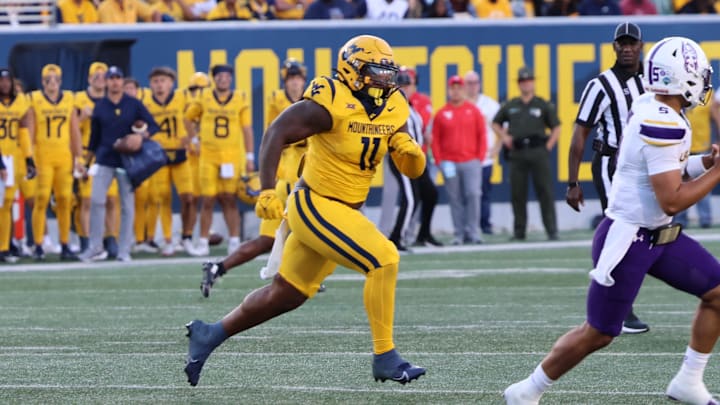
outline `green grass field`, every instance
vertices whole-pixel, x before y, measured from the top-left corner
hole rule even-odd
[[[263,284],[257,276],[260,260],[232,271],[205,300],[199,293],[199,265],[137,262],[128,267],[89,266],[53,265],[52,271],[6,272],[16,266],[0,267],[0,403],[232,403],[236,404],[293,403],[438,403],[502,404],[501,391],[510,383],[527,376],[560,335],[583,320],[589,266],[588,247],[562,248],[534,248],[528,243],[524,249],[424,254],[403,255],[397,292],[396,343],[403,356],[429,370],[426,376],[408,386],[374,382],[371,376],[370,338],[362,302],[362,276],[341,268],[327,282],[328,290],[297,310],[229,340],[215,352],[206,365],[199,386],[190,388],[182,371],[187,346],[183,324],[193,319],[216,320],[240,302],[246,293]],[[696,300],[648,278],[636,303],[636,312],[652,326],[649,334],[621,337],[559,381],[544,398],[544,404],[669,404],[662,393],[679,366],[687,341]],[[720,359],[713,358],[704,377],[711,392],[720,393]],[[705,244],[720,255],[720,242]]]

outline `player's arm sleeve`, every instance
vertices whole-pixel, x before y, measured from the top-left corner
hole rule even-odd
[[[597,79],[593,79],[586,86],[581,97],[581,100],[580,104],[575,122],[579,125],[592,128],[596,125],[603,113],[610,105],[610,98],[606,95],[602,86]]]
[[[140,119],[146,122],[148,127],[147,130],[148,134],[151,136],[158,132],[160,129],[157,123],[152,115],[147,109],[144,104],[138,101],[138,115]]]
[[[18,135],[18,143],[21,150],[25,158],[32,157],[32,147],[29,130],[27,127],[20,127]]]
[[[333,106],[336,99],[336,89],[335,84],[332,79],[323,76],[314,79],[306,89],[303,95],[304,99],[310,100],[318,104],[327,110],[331,117],[333,117]],[[333,128],[335,125],[335,120],[333,120]]]
[[[424,172],[426,165],[426,158],[424,153],[421,148],[407,131],[407,126],[405,125],[399,131],[392,135],[388,141],[390,148],[390,155],[393,162],[401,173],[412,179],[418,178]]]
[[[666,122],[664,126],[661,121],[655,121],[651,124],[645,120],[639,124],[639,133],[640,139],[646,144],[640,149],[643,155],[647,164],[647,168],[649,176],[673,170],[681,170],[681,163],[678,158],[682,152],[682,141],[685,135],[685,129],[672,122]]]

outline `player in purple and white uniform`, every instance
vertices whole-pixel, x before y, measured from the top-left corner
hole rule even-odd
[[[503,394],[507,404],[538,404],[542,395],[554,382],[592,353],[608,345],[621,331],[624,318],[630,310],[646,274],[650,275],[681,291],[697,296],[700,300],[693,323],[690,341],[680,370],[671,381],[666,392],[669,397],[688,404],[706,405],[717,404],[703,382],[704,369],[720,334],[720,263],[707,250],[672,223],[672,216],[688,208],[709,193],[720,181],[720,148],[714,144],[710,155],[689,157],[691,130],[683,111],[706,102],[711,88],[710,81],[712,70],[703,51],[694,41],[680,37],[670,37],[658,42],[651,50],[645,64],[644,84],[648,92],[634,101],[629,121],[624,131],[606,216],[595,232],[592,250],[594,268],[587,298],[587,320],[557,340],[551,351],[528,378],[508,387]]]

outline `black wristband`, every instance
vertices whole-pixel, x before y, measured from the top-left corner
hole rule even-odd
[[[579,186],[579,182],[577,181],[573,181],[575,182],[568,182],[567,185],[568,188],[574,188]]]

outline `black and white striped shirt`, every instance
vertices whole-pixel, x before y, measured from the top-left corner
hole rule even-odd
[[[622,135],[622,131],[626,123],[633,100],[645,92],[644,91],[639,72],[632,74],[625,71],[617,65],[601,73],[587,84],[583,92],[576,120],[577,124],[591,128],[598,126],[598,136],[606,145],[616,148]]]
[[[422,117],[410,106],[410,114],[407,123],[408,128],[408,132],[413,139],[419,144],[417,145],[423,146],[424,141],[422,127],[423,129],[423,124]]]

